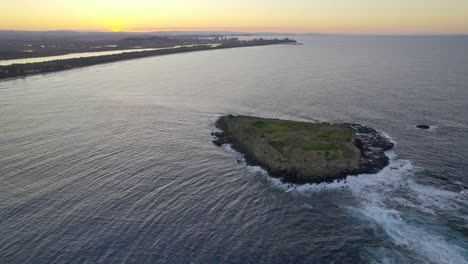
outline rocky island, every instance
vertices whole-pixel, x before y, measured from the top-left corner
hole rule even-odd
[[[270,119],[248,116],[241,116],[227,115],[217,120],[216,125],[222,132],[213,132],[212,135],[216,138],[212,141],[217,145],[229,144],[237,151],[243,154],[248,164],[261,166],[268,171],[271,176],[280,178],[285,182],[301,184],[306,183],[315,183],[328,182],[338,179],[343,179],[347,176],[365,173],[376,173],[389,164],[389,159],[384,152],[394,147],[392,142],[373,128],[357,124],[347,124],[313,123],[275,119]]]

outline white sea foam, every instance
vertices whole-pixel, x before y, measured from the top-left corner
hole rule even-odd
[[[409,178],[408,183],[409,187],[417,197],[420,202],[421,200],[421,205],[428,208],[432,208],[445,211],[450,210],[458,210],[464,208],[468,208],[468,201],[465,196],[462,192],[453,192],[439,189],[429,186],[422,185],[417,183],[410,179]]]
[[[376,174],[363,174],[349,177],[345,180],[336,180],[330,183],[310,184],[304,184],[300,185],[284,183],[280,181],[274,181],[277,186],[288,191],[299,192],[305,194],[320,191],[350,191],[354,193],[363,193],[368,188],[372,188],[380,185],[383,188],[389,187],[394,188],[401,184],[401,179],[404,175],[413,171],[414,167],[409,161],[396,159],[396,156],[392,150],[385,153],[390,159],[390,165],[384,168],[383,170]],[[271,179],[275,179],[270,177],[269,177]]]
[[[359,206],[348,208],[351,213],[364,221],[370,221],[377,228],[381,228],[396,246],[402,247],[410,250],[414,255],[428,263],[453,264],[459,264],[468,263],[466,250],[461,246],[463,242],[448,241],[443,235],[446,230],[437,230],[425,226],[423,218],[413,222],[409,220],[408,212],[414,211],[435,216],[439,210],[457,210],[468,206],[468,202],[466,198],[467,190],[458,193],[438,189],[430,186],[419,184],[413,180],[414,173],[420,169],[415,167],[410,161],[399,159],[393,151],[386,151],[391,163],[377,174],[365,174],[349,177],[345,180],[337,181],[330,183],[297,185],[284,183],[278,179],[268,176],[267,171],[258,166],[250,166],[246,164],[241,154],[236,152],[242,165],[246,167],[251,173],[265,177],[276,187],[287,192],[294,192],[306,195],[323,191],[344,192],[350,192],[359,202]],[[380,262],[397,263],[399,258],[396,254],[393,258],[389,252],[382,256]],[[226,146],[226,150],[235,151],[231,148]]]
[[[434,263],[468,263],[465,251],[462,246],[448,241],[442,234],[447,230],[433,230],[424,224],[424,218],[417,221],[409,221],[408,216],[409,212],[420,212],[434,215],[439,210],[456,210],[460,208],[461,194],[442,190],[417,183],[411,179],[417,169],[408,161],[396,159],[392,153],[390,166],[375,175],[363,175],[349,178],[349,188],[360,203],[358,208],[352,208],[363,216],[383,229],[396,245],[410,249],[413,253]]]
[[[218,128],[216,126],[216,121],[221,118],[221,117],[225,115],[223,114],[215,114],[210,117],[210,129],[214,132],[223,132]]]
[[[404,216],[400,211],[383,207],[378,203],[373,204],[366,203],[362,208],[357,209],[362,215],[371,220],[384,230],[386,234],[390,237],[395,245],[409,249],[423,259],[441,264],[446,263],[461,264],[467,262],[464,256],[464,249],[460,246],[449,242],[441,235],[427,228],[423,225],[417,225],[406,220]]]
[[[268,172],[259,166],[247,166],[247,169],[252,173],[256,174],[260,174],[264,176],[268,176]],[[245,163],[245,160],[244,161]]]
[[[233,149],[232,148],[230,144],[224,144],[220,146],[225,150],[229,152],[236,153],[238,153]]]
[[[409,249],[414,253],[434,263],[460,263],[468,263],[465,257],[466,253],[462,246],[450,242],[435,230],[430,230],[422,224],[412,223],[406,219],[405,213],[396,208],[402,207],[428,214],[435,215],[437,210],[455,210],[468,205],[464,200],[465,193],[455,193],[416,183],[411,178],[418,169],[410,161],[398,159],[393,151],[389,151],[390,165],[385,168],[377,174],[364,174],[348,178],[344,181],[336,181],[332,183],[294,185],[284,183],[277,179],[268,177],[275,186],[288,192],[295,192],[307,195],[307,194],[326,191],[335,191],[339,192],[350,191],[357,199],[360,205],[356,208],[349,208],[351,212],[366,221],[370,221],[385,231],[395,245]],[[247,166],[248,170],[259,175],[268,176],[267,172],[258,166]],[[411,199],[400,194],[403,190]],[[387,260],[391,257],[387,255]]]
[[[390,142],[394,143],[392,144],[397,144],[395,140],[392,140],[394,139],[390,137],[387,133],[383,132],[380,133],[385,137],[390,140]]]
[[[375,175],[361,175],[357,177],[350,177],[348,185],[354,196],[359,200],[360,204],[358,208],[349,208],[353,211],[357,212],[366,219],[378,225],[392,240],[395,245],[404,247],[434,263],[468,263],[465,257],[466,253],[462,246],[450,242],[443,236],[444,230],[435,230],[426,226],[423,218],[416,221],[409,221],[408,211],[418,212],[430,214],[435,214],[439,210],[456,210],[460,208],[462,202],[460,193],[451,192],[416,183],[411,177],[417,169],[408,161],[396,159],[391,153],[391,165]]]
[[[225,115],[226,114],[219,113],[217,114],[215,114],[210,117],[210,119],[211,123],[212,123],[216,122],[219,118]]]
[[[444,230],[434,230],[426,226],[423,218],[416,221],[409,220],[408,212],[418,212],[435,215],[438,210],[456,210],[460,208],[461,194],[442,190],[416,183],[412,178],[417,170],[409,161],[397,159],[394,153],[390,153],[391,162],[389,166],[375,175],[361,175],[357,177],[349,177],[348,185],[353,194],[359,201],[359,207],[350,209],[361,214],[365,218],[378,225],[392,240],[395,245],[410,249],[413,253],[436,263],[468,263],[465,257],[466,253],[460,245],[450,242],[443,236]]]

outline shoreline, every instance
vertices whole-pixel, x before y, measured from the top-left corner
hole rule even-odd
[[[45,75],[62,72],[65,71],[82,69],[93,66],[99,65],[103,65],[127,61],[152,57],[164,56],[171,55],[196,52],[208,51],[211,49],[202,49],[204,50],[199,50],[183,52],[178,52],[165,54],[151,55],[139,57],[121,59],[113,61],[103,62],[88,65],[82,66],[78,66],[70,68],[51,71],[38,72],[34,73],[29,73],[24,75],[20,75],[12,77],[8,77],[4,78],[0,77],[0,82],[13,80],[24,79],[28,77]],[[98,56],[94,57],[83,57],[86,58],[94,58],[103,57],[101,56]],[[139,53],[137,52],[127,52],[130,53]],[[113,56],[111,55],[102,55],[105,56]],[[74,58],[77,59],[82,59],[80,58]],[[55,62],[53,61],[47,61],[50,62]],[[121,55],[119,54],[114,54],[117,55]],[[45,62],[40,62],[43,63],[47,63]],[[20,64],[23,65],[27,65],[25,64]],[[58,61],[62,61],[64,60],[60,60]],[[70,59],[73,60],[75,59]],[[2,67],[1,65],[0,68]]]
[[[67,70],[108,63],[134,59],[157,56],[193,52],[199,51],[216,50],[235,48],[249,47],[264,46],[280,44],[296,44],[296,40],[285,39],[281,40],[262,40],[228,43],[216,46],[210,45],[212,44],[187,47],[182,47],[145,51],[131,52],[100,56],[75,58],[32,63],[20,64],[16,64],[5,66],[0,66],[0,81],[8,80],[35,75],[43,74]]]
[[[62,60],[79,58],[84,57],[94,57],[110,55],[124,53],[132,52],[149,51],[159,49],[157,48],[136,48],[134,49],[118,49],[114,50],[92,51],[85,51],[66,53],[61,54],[57,55],[53,54],[47,54],[42,56],[28,57],[23,57],[8,59],[4,59],[0,60],[0,66],[4,67],[9,66],[16,64],[25,64],[46,62],[58,60]],[[22,60],[35,60],[37,61],[25,62],[21,62],[11,63],[11,61],[20,61]],[[60,58],[62,57],[66,57],[69,56],[72,56],[68,58]],[[168,47],[171,48],[177,48],[175,47]],[[80,56],[84,54],[85,56]]]

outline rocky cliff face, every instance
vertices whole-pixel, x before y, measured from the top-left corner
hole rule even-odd
[[[354,130],[356,134],[355,145],[361,150],[361,155],[359,165],[359,169],[356,173],[376,173],[378,172],[389,164],[389,159],[384,152],[393,148],[394,144],[390,140],[374,129],[370,127],[362,125],[356,124],[345,124]]]
[[[218,132],[211,134],[216,138],[212,141],[217,145],[230,144],[232,148],[242,153],[249,164],[261,166],[267,170],[271,176],[281,178],[284,182],[301,183],[317,183],[342,179],[349,175],[364,173],[374,173],[387,166],[389,161],[383,152],[394,146],[390,141],[372,128],[356,124],[345,124],[311,123],[243,116],[229,116],[221,117],[215,125],[224,132]]]

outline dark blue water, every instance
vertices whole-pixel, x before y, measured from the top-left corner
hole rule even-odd
[[[468,195],[467,160],[468,138],[468,37],[354,37],[312,36],[297,38],[306,45],[299,46],[283,45],[201,52],[140,59],[0,82],[0,263],[457,263],[468,263]],[[369,125],[389,135],[397,144],[390,153],[391,165],[378,174],[352,177],[346,182],[318,185],[290,186],[271,179],[260,168],[245,166],[239,154],[212,144],[210,133],[217,115],[231,113],[314,121],[353,122]],[[430,130],[417,130],[414,125],[422,123],[432,125]]]

